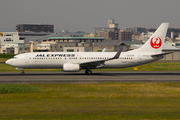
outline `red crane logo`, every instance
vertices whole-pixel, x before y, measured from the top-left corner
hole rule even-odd
[[[160,37],[153,37],[150,42],[150,43],[152,47],[152,48],[157,49],[161,47],[162,43],[162,41]]]

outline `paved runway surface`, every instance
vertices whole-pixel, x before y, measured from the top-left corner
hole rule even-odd
[[[70,84],[79,83],[89,83],[108,82],[180,82],[180,71],[176,72],[176,71],[163,71],[143,72],[139,71],[127,72],[107,72],[103,71],[99,72],[93,72],[93,74],[91,75],[85,75],[84,72],[71,73],[57,72],[26,72],[26,74],[25,75],[21,75],[20,72],[14,72],[0,73],[0,83],[6,83],[25,84],[46,84],[65,83],[72,83]]]

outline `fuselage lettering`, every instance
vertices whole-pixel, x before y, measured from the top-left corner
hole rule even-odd
[[[38,54],[34,57],[75,57],[75,54]]]

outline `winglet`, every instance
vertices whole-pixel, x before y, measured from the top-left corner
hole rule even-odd
[[[114,59],[118,59],[122,51],[123,47],[119,49],[119,50],[113,58],[111,58],[111,60]]]
[[[104,48],[102,52],[106,52],[106,48]]]

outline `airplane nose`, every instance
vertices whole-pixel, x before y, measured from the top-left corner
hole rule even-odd
[[[13,60],[9,59],[11,60],[8,60],[5,62],[6,64],[11,65],[13,64]]]

